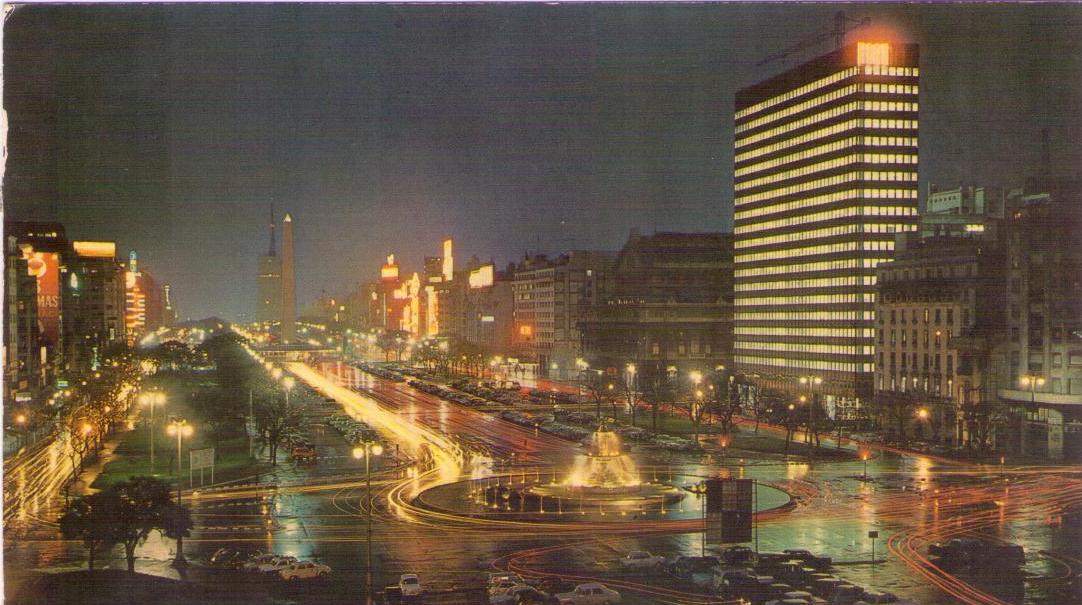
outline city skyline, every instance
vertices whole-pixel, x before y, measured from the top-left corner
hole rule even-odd
[[[554,12],[542,7],[294,7],[274,12],[254,7],[94,7],[61,11],[48,7],[19,8],[8,23],[6,104],[12,126],[5,198],[8,219],[63,221],[73,238],[116,239],[121,250],[136,249],[173,289],[184,316],[252,317],[258,256],[265,247],[267,208],[272,204],[297,216],[298,309],[323,292],[337,294],[370,275],[387,253],[395,253],[411,271],[448,236],[456,238],[462,259],[474,254],[502,265],[526,252],[618,248],[631,228],[664,231],[731,231],[732,96],[737,89],[829,49],[829,43],[788,60],[757,67],[758,60],[829,26],[836,6],[712,6],[691,7],[570,6]],[[1066,174],[1079,164],[1079,114],[1068,111],[1082,100],[1077,6],[844,6],[850,16],[874,19],[864,36],[891,34],[922,45],[920,191],[931,183],[1018,186],[1040,161],[1040,130],[1051,131],[1053,171]],[[17,52],[42,28],[60,28],[73,34],[34,54]],[[129,40],[96,55],[75,56],[105,32],[125,33]],[[205,41],[193,62],[181,59],[182,35]],[[52,124],[28,112],[28,104],[45,101],[59,113]],[[1044,42],[1039,51],[1006,34],[1038,30]],[[242,102],[253,95],[268,101],[255,112]],[[162,34],[170,42],[162,51],[146,46]],[[291,48],[288,61],[270,49]],[[122,132],[94,138],[120,123]],[[302,22],[325,35],[305,34]],[[86,79],[96,74],[111,76],[100,83]],[[361,65],[357,79],[341,79]]]
[[[5,14],[3,126],[9,127],[3,196],[3,580],[5,601],[112,605],[121,602],[565,605],[749,604],[1054,605],[1082,602],[1082,25],[1082,4],[1006,4],[538,3],[20,6]]]

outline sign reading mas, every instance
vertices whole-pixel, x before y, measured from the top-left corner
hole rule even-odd
[[[56,253],[35,251],[31,246],[23,246],[23,257],[27,262],[28,275],[35,277],[37,282],[37,316],[40,333],[46,344],[55,344],[59,342],[60,320],[60,303],[59,258]]]

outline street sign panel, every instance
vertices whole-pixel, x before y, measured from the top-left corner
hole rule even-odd
[[[214,466],[215,452],[215,448],[210,448],[196,449],[190,450],[190,467],[193,471]]]
[[[748,542],[752,540],[754,481],[749,479],[715,479],[706,481],[706,539],[708,543],[719,544]]]

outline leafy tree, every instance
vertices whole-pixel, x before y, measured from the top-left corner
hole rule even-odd
[[[159,528],[162,534],[169,538],[176,540],[178,558],[182,556],[183,550],[183,538],[188,537],[194,525],[189,508],[175,503],[171,502],[161,510],[161,523]]]
[[[192,409],[201,420],[201,423],[215,446],[217,446],[221,438],[228,435],[231,429],[236,430],[240,425],[239,418],[242,414],[237,397],[218,388],[205,388],[195,393],[190,402]],[[247,400],[246,395],[243,400]]]
[[[59,519],[60,532],[65,539],[80,539],[88,552],[88,565],[91,572],[95,569],[96,554],[115,542],[112,524],[117,506],[117,497],[115,493],[106,491],[73,500]]]
[[[172,505],[169,486],[161,480],[154,477],[133,477],[127,481],[115,484],[108,489],[105,493],[115,494],[117,506],[113,513],[113,536],[115,541],[124,545],[128,571],[134,573],[135,569],[135,548],[144,543],[152,531],[163,527],[163,514],[167,507]]]

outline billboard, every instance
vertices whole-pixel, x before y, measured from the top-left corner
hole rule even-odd
[[[713,479],[706,481],[706,539],[708,543],[717,544],[751,542],[754,513],[754,481],[750,479]]]
[[[115,242],[105,241],[75,241],[71,243],[77,255],[84,257],[97,258],[115,258],[116,250],[116,246]]]
[[[56,344],[59,340],[60,316],[60,303],[59,258],[56,253],[34,251],[32,247],[27,246],[23,248],[23,257],[27,262],[28,275],[35,277],[37,282],[37,315],[39,330],[43,340],[47,344]]]
[[[488,264],[473,270],[469,273],[468,282],[470,288],[480,288],[492,286],[494,282],[494,265]]]

